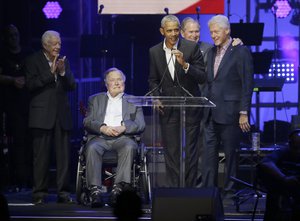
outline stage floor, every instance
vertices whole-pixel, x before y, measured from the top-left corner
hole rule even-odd
[[[56,203],[56,196],[54,193],[49,195],[47,204],[41,205],[33,205],[31,202],[31,191],[24,191],[17,193],[6,193],[5,195],[8,201],[11,220],[27,220],[25,221],[33,220],[37,221],[40,220],[44,221],[49,220],[72,220],[76,221],[87,220],[100,220],[104,221],[109,220],[115,220],[112,208],[106,205],[105,207],[96,209],[74,203],[75,204],[60,204]],[[224,199],[223,202],[225,216],[225,220],[239,221],[246,220],[251,220],[255,201],[255,197],[247,189],[247,197],[244,198],[245,202],[241,203],[239,207],[239,211],[237,211],[234,200],[231,198]],[[263,220],[263,218],[265,199],[263,196],[259,201],[255,218],[256,221]],[[145,205],[143,205],[144,215],[138,220],[151,220],[151,205]],[[75,199],[74,195],[71,196]]]

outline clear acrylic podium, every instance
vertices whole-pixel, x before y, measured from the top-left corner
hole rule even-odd
[[[185,187],[184,155],[185,157],[185,122],[186,114],[185,107],[194,107],[198,108],[203,107],[215,107],[215,104],[210,101],[205,97],[180,97],[158,96],[125,96],[126,100],[131,103],[135,104],[136,106],[147,107],[151,108],[151,126],[152,124],[151,132],[151,138],[152,146],[156,147],[158,142],[157,137],[157,131],[160,125],[159,122],[159,111],[155,110],[155,106],[159,103],[165,107],[178,107],[180,111],[180,129],[181,133],[180,138],[181,145],[180,146],[180,187]],[[155,161],[156,161],[155,153],[151,156],[154,156],[152,160],[153,166],[152,171],[156,171],[156,165]],[[151,183],[151,188],[156,188],[155,183]],[[155,172],[151,175],[155,176]]]

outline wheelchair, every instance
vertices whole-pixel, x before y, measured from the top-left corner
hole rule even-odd
[[[151,194],[150,175],[147,166],[147,158],[145,154],[146,149],[139,136],[135,136],[134,138],[138,145],[138,147],[132,167],[132,176],[131,184],[141,198],[143,203],[148,204],[151,200]],[[90,190],[87,184],[86,175],[86,163],[85,152],[87,140],[87,136],[85,135],[82,140],[80,149],[78,152],[78,162],[77,166],[76,187],[76,199],[78,204],[89,206],[91,202]],[[117,151],[106,151],[103,156],[103,171],[98,171],[104,174],[103,178],[102,183],[106,183],[106,181],[111,181],[111,183],[115,176],[113,171],[106,170],[106,168],[111,168],[116,167],[117,163]],[[106,192],[105,188],[103,191]]]

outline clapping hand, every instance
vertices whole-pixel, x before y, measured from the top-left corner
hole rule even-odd
[[[66,56],[65,56],[62,58],[58,58],[59,56],[58,54],[54,59],[52,64],[51,67],[51,73],[56,74],[58,73],[59,75],[64,76],[65,72],[65,60]]]
[[[57,61],[57,66],[58,74],[62,76],[65,74],[65,60],[66,56],[63,56],[63,58],[59,58]]]

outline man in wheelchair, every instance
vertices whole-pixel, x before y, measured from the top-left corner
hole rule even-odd
[[[143,132],[145,127],[144,117],[142,108],[128,102],[124,96],[125,82],[126,78],[122,71],[116,68],[109,68],[104,74],[104,79],[107,91],[93,95],[89,97],[87,113],[83,121],[84,128],[87,132],[86,157],[86,177],[88,188],[90,189],[91,207],[102,207],[104,204],[101,196],[102,176],[101,169],[102,171],[103,155],[106,151],[113,150],[117,152],[118,158],[118,162],[114,184],[111,194],[110,203],[113,207],[117,197],[124,188],[129,188],[131,181],[131,170],[136,150],[138,146],[133,137]]]
[[[267,191],[267,198],[264,219],[266,221],[296,221],[300,220],[300,149],[300,129],[296,129],[291,132],[289,136],[289,146],[286,148],[282,148],[263,158],[261,162],[257,166],[258,176],[260,183]]]

